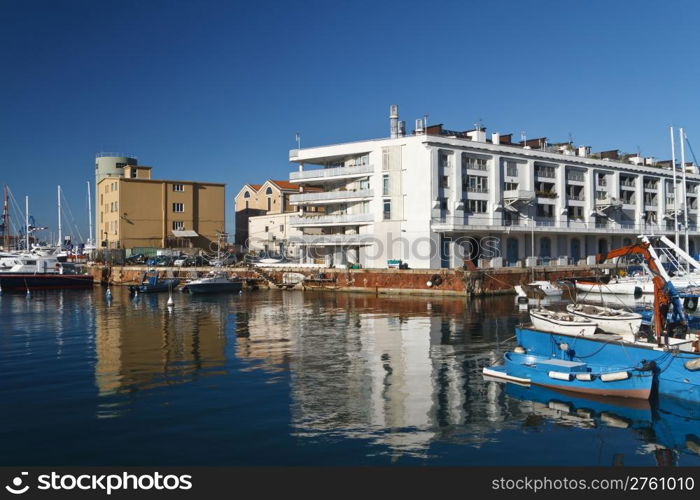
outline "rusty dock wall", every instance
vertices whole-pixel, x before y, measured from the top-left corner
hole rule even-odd
[[[378,294],[420,294],[466,296],[483,296],[514,293],[514,286],[537,280],[553,280],[600,275],[608,265],[598,266],[541,266],[534,268],[509,268],[487,269],[473,271],[457,270],[339,269],[327,269],[288,267],[262,268],[252,267],[227,269],[228,273],[247,280],[249,285],[283,289],[285,273],[297,273],[305,276],[304,281],[291,288],[309,290],[348,292],[366,292]],[[127,285],[138,282],[146,268],[142,266],[97,266],[89,268],[96,282]],[[161,276],[187,278],[196,272],[207,273],[211,268],[190,268],[162,267],[157,269]]]

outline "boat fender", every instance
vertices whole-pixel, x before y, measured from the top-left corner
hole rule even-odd
[[[437,286],[438,286],[442,283],[442,279],[438,274],[434,274],[426,284],[428,287]]]
[[[693,297],[688,297],[684,299],[684,301],[683,305],[686,310],[690,312],[694,312],[697,308],[698,304],[698,302],[697,298]]]
[[[526,350],[521,346],[519,345],[515,347],[513,352],[517,354],[525,354],[526,352]]]
[[[700,370],[700,358],[695,358],[697,359],[690,360],[684,363],[684,365],[687,369],[691,371],[695,371]]]
[[[569,373],[553,371],[549,371],[548,376],[553,379],[568,381],[572,380],[571,379],[571,374]]]
[[[564,351],[568,351],[569,349],[569,345],[566,343],[564,342],[559,345],[560,350]]]
[[[605,373],[600,376],[600,379],[604,382],[618,381],[625,380],[629,378],[629,374],[626,370],[621,372],[617,372]]]
[[[593,379],[593,377],[591,373],[580,373],[576,374],[576,379],[580,381],[592,381]]]

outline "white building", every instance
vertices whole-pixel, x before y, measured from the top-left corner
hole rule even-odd
[[[297,217],[295,213],[285,212],[287,213],[271,213],[248,218],[248,236],[247,243],[249,250],[270,255],[284,255],[294,258],[299,258],[299,247],[298,242],[304,234],[301,229],[290,224],[290,218]],[[307,229],[307,234],[320,234],[320,229]]]
[[[679,170],[676,190],[669,161],[660,163],[634,155],[619,156],[615,150],[592,155],[588,146],[575,148],[570,144],[549,145],[545,138],[512,143],[509,135],[489,134],[482,129],[460,132],[446,130],[440,125],[426,127],[417,119],[415,132],[406,136],[396,105],[391,107],[391,137],[290,151],[290,161],[298,164],[298,171],[290,173],[290,181],[300,186],[302,192],[290,197],[290,203],[299,207],[298,215],[290,220],[291,227],[301,229],[302,259],[337,266],[358,263],[364,267],[385,268],[389,260],[400,259],[414,269],[463,267],[465,259],[483,267],[532,264],[533,253],[540,263],[559,264],[580,263],[594,254],[632,242],[641,233],[674,235],[674,214],[683,229],[686,198],[691,254],[698,248],[698,188],[700,177],[695,166],[686,167],[687,187],[684,191]],[[309,206],[325,206],[324,214],[306,213]],[[307,187],[323,188],[323,192],[303,193]],[[309,228],[323,231],[321,236],[308,234]],[[680,195],[676,205],[674,194]]]

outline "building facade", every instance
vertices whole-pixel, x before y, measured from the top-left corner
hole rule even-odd
[[[207,250],[215,248],[219,234],[225,232],[225,184],[172,180],[161,180],[151,179],[151,167],[129,165],[123,168],[124,176],[106,176],[97,184],[97,236],[103,247],[114,248],[153,247],[159,248],[174,247],[195,247]]]
[[[687,219],[690,253],[695,253],[700,235],[697,231],[699,174],[695,165],[685,165],[687,182],[683,185],[679,168],[674,189],[672,164],[612,151],[591,154],[589,147],[575,147],[569,143],[551,145],[544,138],[512,143],[510,135],[488,134],[482,129],[463,131],[446,130],[440,125],[427,127],[418,119],[413,134],[405,135],[396,109],[392,106],[391,137],[290,151],[290,161],[297,164],[297,171],[290,174],[290,182],[299,186],[301,192],[290,197],[299,214],[289,222],[304,233],[300,240],[303,261],[339,266],[357,263],[365,267],[386,268],[389,261],[401,260],[416,269],[461,267],[468,261],[480,267],[586,263],[595,254],[632,242],[640,234],[664,234],[673,238],[677,221],[683,234]],[[309,212],[309,207],[323,207],[324,213]],[[321,229],[322,235],[308,234],[308,229]]]
[[[262,184],[245,184],[235,197],[235,244],[246,245],[250,235],[248,218],[268,214],[278,214],[296,210],[290,205],[289,198],[292,194],[299,192],[298,186],[284,180],[268,180]]]

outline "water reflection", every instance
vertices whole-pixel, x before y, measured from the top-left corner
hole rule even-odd
[[[80,458],[93,456],[93,447],[115,449],[114,435],[129,441],[116,457],[123,463],[167,461],[172,435],[177,434],[200,464],[227,463],[254,454],[259,464],[379,464],[394,463],[453,464],[611,464],[698,463],[700,408],[664,399],[652,405],[589,400],[484,381],[481,368],[496,362],[512,343],[514,325],[527,318],[510,297],[469,301],[457,298],[445,298],[261,291],[239,295],[201,296],[175,294],[172,312],[166,306],[167,294],[130,296],[126,290],[114,287],[112,301],[98,288],[93,292],[37,293],[31,300],[7,294],[0,298],[0,361],[6,369],[0,392],[11,404],[2,419],[5,434],[17,435],[14,452],[22,453],[27,435],[62,446],[41,420],[23,436],[12,432],[33,412],[67,427],[90,427]],[[138,452],[140,441],[148,441],[152,456]],[[158,421],[160,433],[138,431]],[[270,449],[289,450],[289,456],[271,453]],[[222,443],[214,450],[207,443]],[[327,457],[329,448],[338,456]]]

